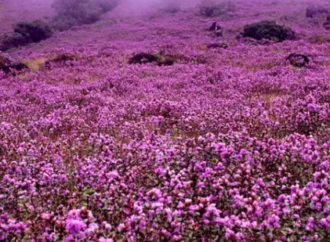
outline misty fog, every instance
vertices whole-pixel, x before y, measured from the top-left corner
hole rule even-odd
[[[51,6],[54,0],[0,0],[0,19],[6,19],[6,25],[15,23],[18,19],[23,20],[34,19],[52,16],[53,12]],[[229,0],[180,0],[182,1],[174,0],[120,0],[119,5],[117,10],[121,12],[117,14],[126,15],[140,15],[149,14],[156,10],[164,7],[185,8],[190,8],[202,3],[217,2],[224,2]],[[249,0],[245,1],[239,0],[231,0],[232,2],[243,3],[247,5],[249,2],[254,3],[259,2],[261,6],[266,2],[262,0]],[[326,4],[329,2],[325,0],[316,0],[312,2],[308,0],[303,0],[299,3],[306,4],[315,4],[322,3]],[[267,2],[282,2],[290,4],[293,0],[275,0]]]
[[[21,20],[37,19],[52,16],[54,10],[50,7],[55,0],[0,0],[0,19],[6,19],[6,25],[15,23],[18,19]],[[217,2],[224,2],[229,0],[181,0],[182,1],[174,0],[120,0],[117,11],[121,12],[117,14],[126,15],[140,15],[149,14],[152,12],[164,7],[183,8],[190,8],[202,3]],[[232,2],[247,5],[250,3],[260,3],[261,7],[267,1],[259,0],[249,0],[245,1],[239,0],[230,0]],[[308,0],[303,0],[298,3],[305,4],[318,4],[322,3],[326,4],[329,2],[325,0],[316,0],[312,2]],[[273,0],[267,2],[281,2],[290,4],[293,0]],[[2,27],[0,31],[4,28]]]

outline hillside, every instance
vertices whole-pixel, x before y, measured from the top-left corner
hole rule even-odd
[[[190,6],[174,12],[151,8],[145,9],[120,5],[94,24],[77,26],[67,31],[57,32],[49,39],[0,54],[25,66],[19,70],[0,70],[0,241],[229,241],[329,241],[330,215],[329,203],[330,199],[330,30],[324,29],[325,16],[306,18],[305,14],[309,1],[278,1],[236,0],[234,10],[219,17],[207,18],[200,16],[197,7]],[[49,4],[32,3],[41,8],[30,10],[31,0],[24,0],[20,7],[7,0],[0,8],[0,33],[8,32],[16,21],[42,18],[53,14]],[[245,25],[269,19],[294,31],[296,36],[283,42],[258,40],[240,37]],[[221,26],[222,36],[208,29],[215,21]],[[134,60],[134,54],[151,54],[144,59]],[[323,1],[314,1],[329,9],[330,4]]]

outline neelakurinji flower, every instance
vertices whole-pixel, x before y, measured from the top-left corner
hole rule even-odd
[[[53,38],[13,51],[8,54],[39,70],[7,73],[0,71],[0,240],[9,241],[79,241],[213,241],[217,240],[248,241],[327,241],[330,225],[329,125],[330,101],[328,42],[321,39],[330,37],[330,32],[323,30],[322,24],[310,26],[314,20],[305,18],[306,3],[295,0],[287,6],[267,0],[261,5],[259,0],[248,1],[237,0],[235,13],[217,21],[225,28],[221,41],[228,42],[228,49],[207,47],[218,40],[207,29],[213,23],[213,19],[201,19],[194,8],[170,14],[160,10],[147,20],[140,16],[120,17],[122,9],[107,16],[95,25],[81,26],[68,32],[56,33]],[[269,18],[269,8],[282,14],[272,16],[275,20],[296,30],[301,39],[280,43],[247,42],[236,38],[236,32],[246,24]],[[130,57],[139,52],[153,53],[159,59],[174,58],[173,66],[154,63],[133,65],[126,62]],[[289,53],[304,53],[312,59],[307,68],[296,68],[284,63]],[[4,11],[0,25],[0,33],[3,28],[13,11]],[[12,4],[6,0],[6,7]]]

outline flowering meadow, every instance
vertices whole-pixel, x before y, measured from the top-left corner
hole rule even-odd
[[[236,0],[232,11],[223,16],[208,18],[201,16],[195,6],[171,12],[160,9],[151,13],[131,14],[130,10],[120,5],[94,24],[74,27],[68,31],[57,32],[49,39],[1,54],[3,58],[24,64],[27,68],[0,70],[0,241],[45,242],[61,241],[72,242],[125,242],[172,241],[295,242],[330,241],[330,31],[324,28],[325,16],[307,18],[305,14],[309,1]],[[295,31],[296,38],[279,42],[257,40],[239,37],[244,25],[270,19]],[[140,53],[147,53],[155,57],[151,62],[135,63],[131,58]],[[0,32],[7,31],[6,18],[12,21],[15,12],[0,15]],[[216,21],[222,34],[215,34],[208,29]],[[325,0],[316,2],[330,9],[330,5]],[[290,57],[302,58],[299,63]]]

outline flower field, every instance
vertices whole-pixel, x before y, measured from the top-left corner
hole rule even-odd
[[[198,15],[195,7],[187,8],[171,13],[161,10],[142,15],[123,15],[124,7],[119,6],[96,23],[74,27],[67,31],[55,33],[53,37],[0,55],[23,63],[29,68],[20,70],[0,71],[0,241],[44,242],[59,241],[133,242],[138,241],[236,241],[295,242],[330,241],[330,31],[323,27],[324,17],[306,18],[305,13],[309,1],[250,1],[236,0],[234,10],[224,17],[206,18]],[[237,38],[244,26],[261,20],[272,20],[295,31],[297,39],[280,42],[261,43],[250,38]],[[140,64],[132,63],[132,56],[138,53],[152,53],[156,61]],[[298,64],[287,57],[293,52],[308,57],[308,63]],[[223,28],[222,36],[215,36],[207,29],[216,21]],[[6,30],[5,15],[1,15],[0,33]],[[226,44],[226,48],[214,48],[209,46],[220,41]]]

